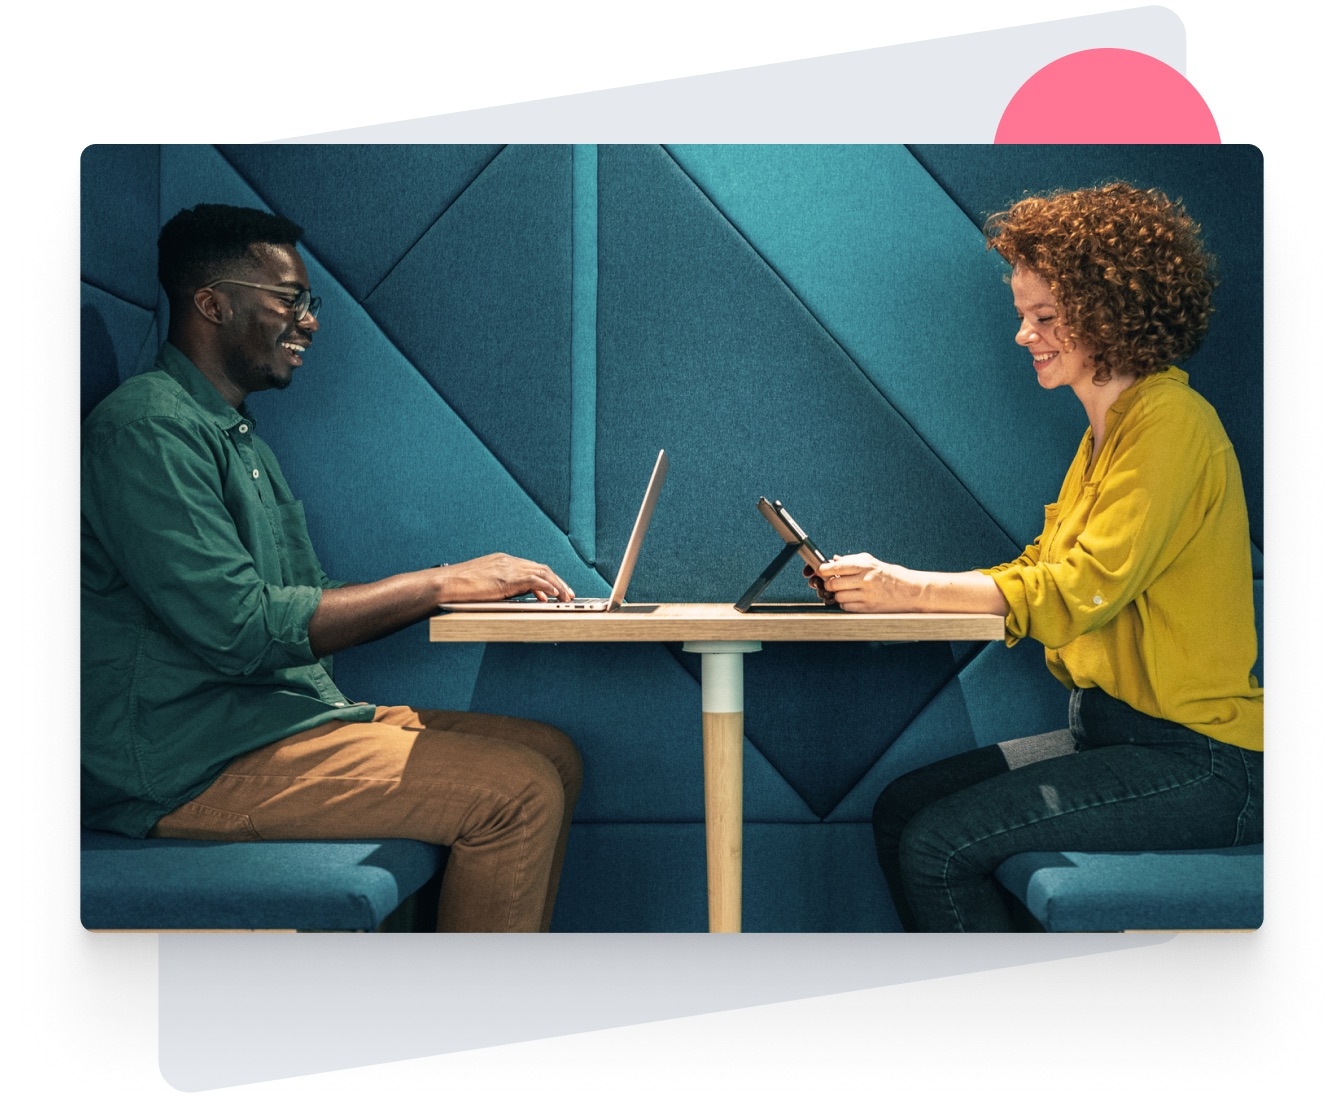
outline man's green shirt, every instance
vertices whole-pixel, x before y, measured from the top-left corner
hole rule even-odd
[[[313,657],[306,631],[323,589],[339,585],[326,577],[312,548],[301,503],[294,499],[269,448],[258,436],[247,408],[233,409],[180,351],[165,344],[153,370],[127,380],[90,414],[83,427],[81,609],[83,820],[89,826],[144,837],[159,818],[205,790],[232,758],[276,740],[332,719],[371,720],[375,707],[347,699],[332,681],[330,660]]]

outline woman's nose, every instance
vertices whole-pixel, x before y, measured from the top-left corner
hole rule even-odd
[[[1019,345],[1027,346],[1031,343],[1035,342],[1040,338],[1036,329],[1024,321],[1022,321],[1016,335],[1015,340]]]

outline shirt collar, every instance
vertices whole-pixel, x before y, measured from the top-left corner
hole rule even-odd
[[[244,405],[236,409],[228,404],[216,389],[187,356],[170,343],[165,342],[159,351],[154,368],[165,372],[186,391],[191,398],[201,407],[220,428],[230,429],[245,421],[251,428],[257,423]]]
[[[1158,381],[1173,381],[1183,385],[1188,384],[1188,373],[1174,366],[1169,366],[1161,370],[1140,378],[1120,394],[1110,407],[1109,412],[1115,415],[1122,414],[1136,398]]]

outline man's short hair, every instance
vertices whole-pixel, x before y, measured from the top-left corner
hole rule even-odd
[[[158,239],[158,276],[171,304],[189,297],[204,284],[224,274],[238,263],[250,261],[250,248],[257,243],[294,246],[302,234],[302,228],[286,218],[255,209],[216,204],[202,204],[180,211],[165,224]]]

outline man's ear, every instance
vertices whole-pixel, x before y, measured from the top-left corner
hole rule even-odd
[[[221,325],[225,320],[229,308],[225,300],[221,298],[213,288],[202,288],[195,291],[193,295],[193,304],[198,313],[212,324]]]

